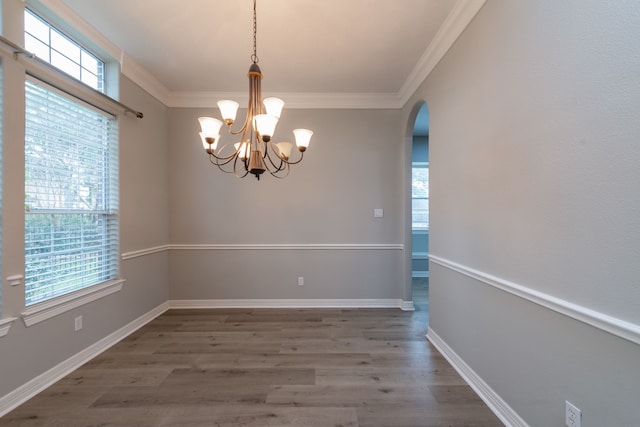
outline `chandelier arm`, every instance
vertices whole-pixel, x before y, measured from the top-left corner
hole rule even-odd
[[[233,164],[233,172],[235,176],[240,178],[244,178],[249,172],[247,165],[245,161],[240,160],[244,167],[244,174],[240,175],[238,172],[238,169],[237,164],[240,156],[236,156],[234,161]]]
[[[304,154],[304,152],[300,152],[300,157],[298,160],[294,161],[283,160],[283,162],[287,164],[288,165],[294,165],[299,163],[303,160]]]
[[[242,139],[243,141],[247,130],[250,125],[250,118],[252,115],[251,109],[249,108],[248,107],[244,122],[242,126],[242,127],[235,131],[232,129],[232,125],[227,125],[228,132],[232,135],[236,135],[243,134]]]
[[[237,157],[234,152],[234,155],[230,156],[227,161],[223,162],[224,163],[215,162],[211,162],[215,165],[222,171],[226,173],[232,173],[237,176],[238,176],[235,169],[235,164],[233,169],[231,170],[227,170],[223,167],[230,164],[232,164],[231,162],[236,159],[237,159]],[[243,176],[246,176],[246,172],[245,175]]]
[[[234,135],[238,135],[246,131],[247,123],[245,117],[245,122],[241,128],[235,131],[231,129],[231,125],[228,125],[228,130],[229,134]]]
[[[231,173],[234,171],[228,171],[223,168],[223,165],[225,164],[221,164],[214,162],[210,162],[214,165],[218,167],[222,172],[227,173]],[[211,159],[209,160],[211,161]]]
[[[280,160],[280,164],[276,165],[273,160],[270,153],[266,153],[266,148],[265,151],[265,158],[267,158],[269,162],[273,167],[275,171],[268,170],[273,174],[274,172],[278,172],[284,169],[283,168],[284,163],[282,159],[283,158],[278,157],[278,160]],[[267,145],[269,144],[265,144],[265,146]],[[274,151],[275,153],[275,150],[271,150]]]
[[[214,151],[212,150],[208,153],[210,157],[216,158],[218,162],[221,160],[223,165],[230,162],[237,154],[237,151],[234,150],[229,156],[222,156],[216,155]],[[222,153],[229,144],[224,144],[219,151],[217,152]]]
[[[218,166],[223,166],[229,163],[234,159],[235,155],[230,156],[226,158],[220,158],[210,154],[209,159],[212,164],[214,164]],[[214,162],[213,158],[214,159],[216,160]]]
[[[214,157],[210,156],[209,159],[211,163],[219,168],[222,172],[227,173],[234,173],[234,171],[232,170],[225,170],[224,166],[230,163],[233,158],[232,156],[228,161],[221,163],[216,159],[216,161],[214,161]]]
[[[286,166],[274,172],[270,171],[269,171],[271,175],[279,179],[281,179],[285,178],[289,175],[290,171],[290,168],[288,164],[283,164]],[[285,171],[284,175],[280,175],[279,173],[283,171]]]

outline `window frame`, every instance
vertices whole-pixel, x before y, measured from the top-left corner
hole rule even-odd
[[[32,8],[26,6],[24,9],[25,20],[25,27],[23,32],[25,48],[32,51],[38,58],[54,67],[79,82],[89,87],[102,93],[106,93],[106,80],[107,62],[82,44],[54,25]],[[46,28],[48,40],[44,40],[35,34],[30,32],[31,28],[27,29],[27,23],[29,15],[36,20]],[[78,61],[74,59],[54,45],[52,36],[58,37],[59,43],[65,43],[71,47],[77,49]],[[53,62],[65,62],[77,65],[79,74],[75,75],[57,65]],[[83,65],[83,57],[96,63],[96,73]],[[83,78],[85,72],[94,77],[95,77],[95,85],[92,81]],[[41,45],[41,49],[29,49],[29,47],[34,47],[34,43]],[[59,56],[59,61],[52,61],[53,56]]]
[[[25,62],[25,75],[24,86],[28,78],[34,78],[55,89],[64,95],[81,104],[85,104],[113,116],[114,120],[119,124],[119,113],[123,108],[127,111],[131,110],[122,104],[106,95],[105,89],[117,88],[117,75],[113,73],[113,63],[102,58],[76,41],[58,27],[53,25],[35,10],[29,7],[31,13],[67,38],[73,41],[82,49],[98,58],[102,63],[102,91],[99,91],[51,64],[38,58],[34,60]],[[122,290],[125,281],[119,274],[112,279],[88,286],[78,290],[24,307],[21,313],[21,317],[27,327],[31,326],[63,313]],[[115,172],[117,197],[119,200],[119,160],[116,155]],[[118,273],[120,270],[121,258],[118,247],[115,256]],[[2,319],[0,323],[0,337],[3,330],[9,327],[4,325],[11,319]],[[120,244],[119,230],[116,234],[116,248]],[[116,146],[119,146],[119,133],[116,129]],[[119,229],[120,216],[118,212],[117,227]],[[26,293],[23,299],[26,304]]]

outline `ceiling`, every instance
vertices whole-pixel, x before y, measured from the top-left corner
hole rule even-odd
[[[362,100],[400,99],[410,88],[412,79],[421,82],[420,72],[429,53],[448,27],[457,27],[455,36],[440,56],[441,57],[477,11],[478,7],[468,20],[456,26],[451,24],[466,4],[473,3],[482,5],[482,0],[257,0],[257,52],[263,75],[263,92],[311,95],[329,97],[353,96]],[[72,17],[76,28],[80,21],[85,31],[93,32],[93,38],[120,52],[120,57],[133,66],[127,68],[123,62],[123,74],[128,70],[139,79],[150,79],[156,95],[168,104],[192,101],[206,94],[247,92],[246,72],[251,64],[252,44],[252,0],[47,0],[42,2],[64,17]]]

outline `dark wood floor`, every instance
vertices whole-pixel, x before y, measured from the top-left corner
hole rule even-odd
[[[503,426],[446,361],[426,340],[428,280],[424,279],[415,282],[417,307],[416,312],[403,312],[397,309],[244,309],[170,310],[24,404],[0,419],[0,426],[392,426]]]

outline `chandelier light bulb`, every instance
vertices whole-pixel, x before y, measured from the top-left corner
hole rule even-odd
[[[220,137],[219,133],[214,139],[214,140],[213,144],[210,144],[202,131],[199,134],[201,138],[204,150],[215,150],[217,147]]]
[[[259,114],[254,117],[254,128],[262,138],[263,142],[269,142],[274,133],[278,120],[275,116],[270,115],[266,114]]]
[[[221,100],[217,102],[217,104],[220,110],[221,114],[227,125],[231,125],[235,120],[239,106],[237,102],[230,100]]]
[[[201,117],[198,118],[201,128],[203,134],[205,139],[216,138],[219,134],[220,129],[222,126],[222,122],[217,119],[209,117]]]
[[[308,148],[310,141],[311,137],[314,133],[310,130],[306,129],[295,129],[293,132],[295,136],[296,144],[299,151],[304,152]]]
[[[293,145],[292,143],[288,142],[281,142],[276,144],[276,148],[277,147],[280,154],[280,158],[285,159],[283,160],[288,160],[290,157]]]
[[[263,103],[267,114],[275,117],[279,120],[284,105],[284,101],[278,98],[270,97],[263,100]]]

